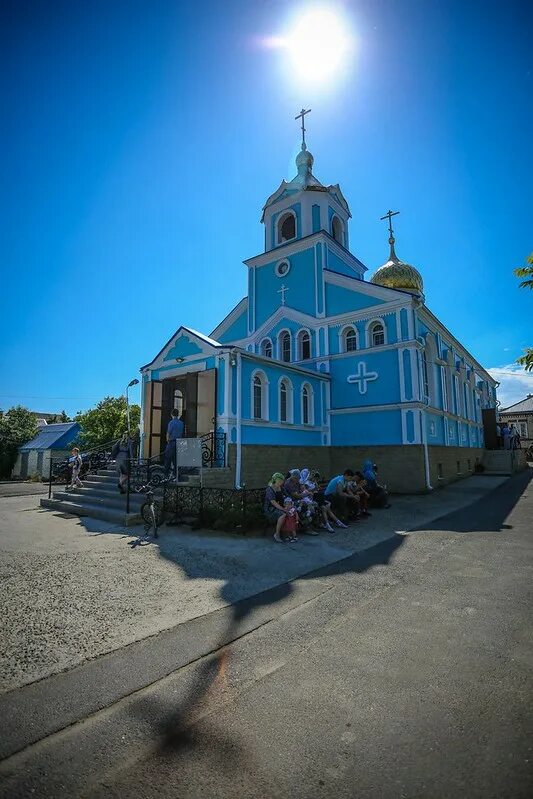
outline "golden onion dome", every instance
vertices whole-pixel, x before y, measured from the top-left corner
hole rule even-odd
[[[423,294],[423,280],[421,275],[416,268],[400,260],[396,255],[394,248],[394,239],[391,235],[389,241],[391,249],[389,259],[386,263],[379,267],[369,282],[380,286]]]

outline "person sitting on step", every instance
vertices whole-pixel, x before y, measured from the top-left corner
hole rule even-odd
[[[330,502],[333,509],[338,514],[346,521],[348,519],[357,520],[360,514],[360,508],[358,499],[347,487],[347,483],[351,482],[354,477],[354,472],[350,469],[346,469],[343,474],[338,475],[330,480],[325,490],[325,498]]]
[[[281,532],[282,526],[286,515],[284,505],[284,497],[283,488],[284,475],[278,472],[272,475],[265,492],[263,511],[266,519],[276,525],[275,533],[273,537],[276,542],[283,543]]]

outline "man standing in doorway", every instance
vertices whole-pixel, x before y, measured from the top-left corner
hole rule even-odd
[[[183,438],[184,429],[184,425],[183,421],[179,419],[179,413],[177,409],[173,409],[171,413],[171,419],[167,428],[167,442],[164,455],[165,463],[165,476],[168,477],[172,468],[175,476],[176,466],[176,440]]]

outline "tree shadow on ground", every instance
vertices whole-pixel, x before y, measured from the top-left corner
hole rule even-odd
[[[238,739],[216,726],[216,715],[212,715],[215,706],[210,700],[219,697],[231,656],[231,644],[243,634],[241,623],[259,608],[275,605],[292,594],[294,589],[291,583],[287,582],[231,604],[231,618],[228,626],[220,640],[221,647],[195,666],[194,678],[187,688],[185,697],[173,708],[170,701],[162,702],[151,697],[142,697],[134,707],[134,712],[144,723],[148,720],[152,727],[157,744],[155,755],[164,758],[182,756],[200,746],[204,752],[208,742],[210,767],[221,768],[225,771],[245,767],[250,770],[253,755],[247,750],[245,735]],[[375,567],[390,565],[396,553],[406,540],[403,535],[394,535],[380,543],[304,575],[299,576],[297,580],[316,580],[338,575],[361,574]],[[217,578],[216,564],[212,566],[195,564],[189,577]],[[232,593],[231,579],[221,588],[221,594],[224,599]]]
[[[246,743],[232,741],[213,726],[213,721],[202,718],[200,735],[194,715],[227,667],[231,643],[239,637],[241,623],[259,606],[272,605],[289,596],[294,589],[290,581],[251,597],[233,603],[231,620],[224,636],[224,644],[200,665],[186,697],[177,707],[171,707],[160,704],[155,708],[142,702],[136,709],[145,719],[150,716],[154,721],[154,731],[159,742],[158,753],[165,756],[176,755],[184,750],[189,751],[202,740],[204,745],[207,737],[211,742],[210,763],[223,762],[225,768],[236,767],[239,762],[250,764],[250,753],[246,753]],[[454,533],[501,532],[511,528],[505,521],[533,477],[529,469],[493,490],[489,499],[485,497],[464,508],[441,517],[430,525],[423,525],[410,531],[440,531]],[[306,574],[299,576],[297,580],[313,580],[335,575],[359,574],[376,567],[390,565],[399,548],[405,543],[407,537],[396,534],[376,545]],[[221,576],[215,561],[189,564],[182,561],[177,553],[167,552],[163,540],[160,545],[161,556],[178,563],[190,577],[201,577],[214,579]],[[221,596],[231,604],[232,584],[231,578],[221,587]]]

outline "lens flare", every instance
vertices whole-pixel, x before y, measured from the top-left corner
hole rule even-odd
[[[341,13],[331,8],[320,7],[300,12],[296,17],[292,28],[283,39],[286,50],[296,77],[301,80],[317,83],[327,81],[338,75],[346,65],[352,49],[352,38],[348,22]]]

